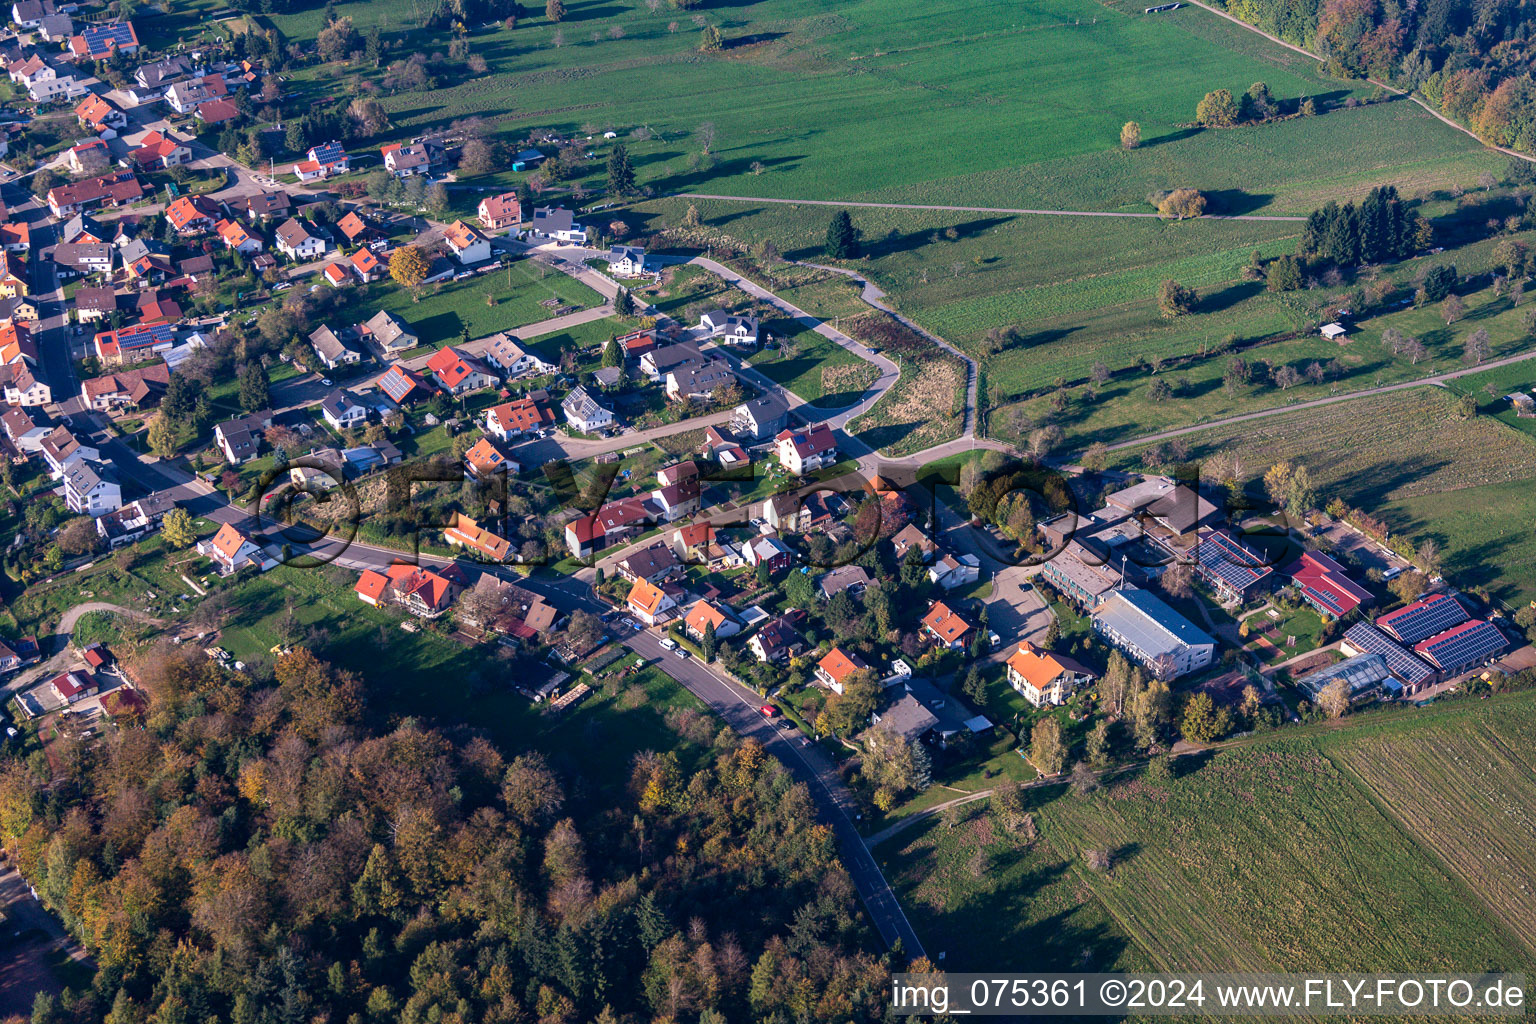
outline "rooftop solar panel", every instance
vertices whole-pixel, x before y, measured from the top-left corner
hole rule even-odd
[[[1202,575],[1237,591],[1244,591],[1269,575],[1272,571],[1260,554],[1249,549],[1234,538],[1216,531],[1201,531],[1196,549],[1197,565]]]
[[[1354,648],[1370,653],[1381,654],[1386,660],[1391,673],[1408,685],[1416,687],[1425,682],[1434,674],[1430,666],[1369,623],[1360,622],[1350,627],[1344,634],[1344,639]]]
[[[1507,644],[1497,627],[1485,621],[1474,620],[1416,645],[1415,649],[1427,657],[1443,671],[1452,672],[1478,663],[1503,649]]]
[[[1378,618],[1376,624],[1401,642],[1411,644],[1436,635],[1468,619],[1466,611],[1453,596],[1446,594],[1436,594],[1401,609]]]

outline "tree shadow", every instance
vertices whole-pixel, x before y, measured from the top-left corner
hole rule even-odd
[[[759,32],[728,40],[723,43],[723,49],[728,51],[747,48],[776,40],[788,34],[783,32]]]
[[[1264,289],[1264,283],[1257,281],[1241,281],[1229,285],[1219,291],[1200,297],[1198,311],[1202,313],[1221,312],[1254,297]]]
[[[1273,194],[1257,193],[1250,193],[1240,189],[1221,189],[1202,192],[1207,200],[1206,214],[1229,216],[1248,214],[1265,207],[1274,199]]]
[[[1188,127],[1150,139],[1143,139],[1138,148],[1144,149],[1174,143],[1191,137],[1200,133],[1203,129],[1196,127]]]

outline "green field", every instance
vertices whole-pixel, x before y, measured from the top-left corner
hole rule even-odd
[[[360,322],[385,308],[407,322],[425,346],[458,340],[466,327],[472,339],[550,319],[554,312],[540,303],[552,299],[584,309],[603,304],[601,295],[574,279],[526,258],[506,268],[461,281],[450,280],[420,289],[420,300],[414,302],[410,292],[389,280],[347,289],[345,312],[337,315],[344,323],[348,315]]]
[[[1526,883],[1536,852],[1528,817],[1536,777],[1525,751],[1536,732],[1536,697],[1520,695],[1345,721],[1342,726],[1178,760],[1175,781],[1163,788],[1130,777],[1083,798],[1057,790],[1030,791],[1041,837],[1028,846],[1005,841],[982,811],[951,829],[932,818],[876,849],[930,951],[945,949],[948,970],[1097,970],[1151,965],[1160,970],[1528,970],[1535,950],[1527,936],[1536,902]],[[1088,870],[1082,852],[1097,849],[1112,855],[1108,872]]]

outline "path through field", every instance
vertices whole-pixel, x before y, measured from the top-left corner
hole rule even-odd
[[[933,211],[1045,216],[1156,219],[1168,219],[1157,213],[1143,212],[1088,211],[915,204],[880,202],[860,202],[829,200],[769,198],[693,193],[678,193],[672,198],[682,198],[767,204]],[[1209,214],[1197,219],[1220,220],[1285,222],[1304,222],[1307,218],[1300,216],[1263,215],[1223,215]]]

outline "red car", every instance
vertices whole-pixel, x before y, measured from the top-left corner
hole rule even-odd
[[[777,717],[780,713],[778,708],[770,704],[760,707],[761,714],[770,719]]]

